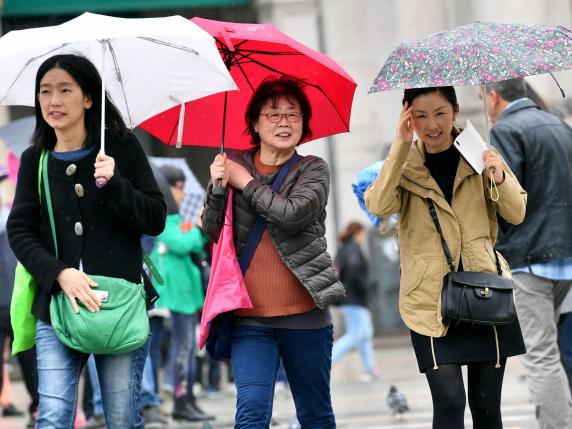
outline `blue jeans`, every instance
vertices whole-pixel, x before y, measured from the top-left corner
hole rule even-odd
[[[150,355],[148,354],[145,361],[141,384],[141,391],[139,408],[140,410],[146,407],[160,406],[160,400],[156,393],[156,387],[153,375],[153,369]],[[88,372],[92,388],[93,396],[93,413],[95,416],[99,416],[103,415],[103,408],[101,390],[94,355],[90,355],[87,363],[88,367]]]
[[[365,307],[356,305],[341,305],[340,308],[344,316],[346,331],[344,335],[337,339],[333,346],[332,357],[332,362],[335,363],[346,353],[355,347],[359,350],[363,366],[367,370],[373,370],[375,366],[372,341],[373,335],[373,329],[371,315],[369,309]]]
[[[299,422],[304,429],[332,429],[336,427],[334,414],[331,403],[330,386],[331,354],[333,339],[333,329],[331,325],[320,329],[278,329],[238,325],[233,327],[231,349],[231,360],[237,392],[237,408],[235,422],[235,429],[253,429],[269,427],[272,411],[274,388],[281,357],[283,362],[293,397]]]
[[[87,368],[92,390],[93,414],[96,416],[100,416],[104,414],[102,400],[101,391],[95,360],[94,355],[90,355],[87,362]]]
[[[141,392],[141,397],[140,408],[142,409],[148,407],[157,407],[161,404],[158,396],[154,377],[152,361],[150,355],[148,354],[145,362],[142,379]]]
[[[155,393],[159,394],[159,380],[158,375],[163,363],[161,353],[164,329],[164,318],[162,317],[154,316],[150,318],[150,326],[151,336],[149,353],[151,360],[151,364],[155,388]]]
[[[171,346],[171,351],[174,364],[174,393],[176,398],[185,396],[190,400],[194,399],[192,390],[195,379],[193,376],[197,373],[192,366],[196,357],[196,346],[195,335],[196,317],[194,313],[189,315],[176,312],[171,312],[172,327]]]
[[[90,355],[67,348],[57,338],[50,324],[37,320],[36,339],[40,399],[37,429],[52,428],[72,429],[74,426],[77,402],[78,385],[81,371]],[[148,341],[144,346],[132,352],[119,355],[94,355],[101,385],[103,405],[107,428],[118,429],[143,428],[144,424],[139,409],[141,381],[144,363],[148,352]]]

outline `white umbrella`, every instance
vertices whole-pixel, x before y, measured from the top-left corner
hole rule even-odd
[[[156,18],[120,18],[89,13],[85,13],[61,25],[13,31],[0,38],[0,105],[34,105],[35,96],[34,89],[37,70],[44,60],[56,54],[80,54],[91,60],[101,74],[103,82],[102,95],[105,89],[131,129],[146,119],[174,106],[218,92],[237,89],[221,58],[212,36],[190,21],[180,16]],[[102,122],[102,152],[104,149],[104,135]],[[106,116],[102,102],[102,119]]]

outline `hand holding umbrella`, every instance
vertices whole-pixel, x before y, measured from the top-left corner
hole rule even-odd
[[[102,187],[109,182],[114,175],[115,167],[115,160],[111,157],[100,151],[96,158],[95,167],[95,172],[94,176],[96,179],[96,185],[101,188]]]
[[[224,188],[227,184],[229,180],[229,172],[227,166],[227,153],[219,153],[215,158],[213,162],[210,167],[211,177],[213,183],[217,183]]]

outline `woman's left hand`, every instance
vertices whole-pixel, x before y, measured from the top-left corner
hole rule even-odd
[[[496,184],[499,185],[504,182],[504,174],[502,160],[500,156],[497,152],[490,150],[486,150],[483,154],[483,158],[485,166],[485,171],[489,170],[493,172],[494,179]]]
[[[251,174],[241,165],[231,160],[227,160],[227,168],[230,176],[229,180],[229,184],[235,188],[239,190],[243,190],[246,186],[253,178]]]
[[[94,163],[95,169],[94,178],[105,178],[107,182],[114,176],[115,164],[115,160],[111,157],[102,153],[98,153],[95,164]]]

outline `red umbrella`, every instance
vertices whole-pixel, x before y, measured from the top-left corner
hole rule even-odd
[[[181,106],[174,107],[151,118],[139,125],[168,145],[222,146],[231,149],[243,150],[252,147],[245,130],[244,112],[254,90],[267,76],[287,76],[301,81],[312,106],[313,114],[310,124],[312,135],[306,141],[348,131],[352,103],[356,83],[336,62],[326,55],[307,47],[286,35],[269,24],[246,24],[215,21],[194,17],[192,21],[215,37],[217,47],[239,90],[214,95],[186,103],[181,113]],[[178,142],[180,116],[184,116],[182,127],[182,142]]]

